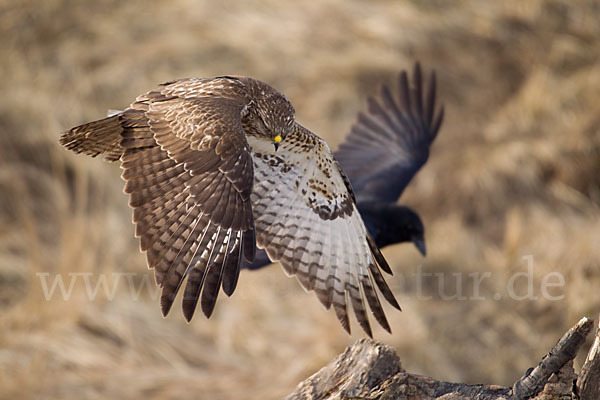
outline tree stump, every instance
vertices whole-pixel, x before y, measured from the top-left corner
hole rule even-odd
[[[465,399],[494,400],[508,399],[565,400],[569,399],[592,400],[600,400],[600,330],[596,330],[595,340],[587,356],[586,361],[578,377],[573,368],[573,360],[593,327],[593,319],[583,318],[565,334],[540,362],[535,367],[531,368],[511,387],[484,384],[474,385],[459,383],[441,382],[429,377],[409,373],[402,368],[400,359],[391,347],[366,339],[359,340],[329,364],[303,382],[299,384],[295,392],[289,395],[285,400],[307,400],[328,399],[351,400],[389,400],[396,399],[427,400],[431,399],[446,400],[461,400]]]

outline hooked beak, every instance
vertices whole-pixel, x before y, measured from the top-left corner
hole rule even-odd
[[[275,149],[275,151],[277,151],[282,140],[282,139],[281,135],[278,135],[273,138],[273,142]]]
[[[413,236],[412,241],[415,246],[424,257],[426,256],[426,247],[425,242],[423,238],[415,237],[414,238]]]

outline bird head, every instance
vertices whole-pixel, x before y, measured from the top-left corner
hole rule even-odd
[[[261,119],[266,129],[266,133],[272,140],[276,151],[281,143],[292,130],[295,120],[295,110],[289,101],[282,95],[278,93],[274,93],[264,97],[261,105],[258,110]]]
[[[273,144],[276,152],[281,143],[285,140],[286,136],[292,131],[295,123],[295,111],[292,105],[286,97],[265,83],[255,80],[250,79],[249,82],[252,87],[251,93],[253,97],[249,104],[245,106],[242,112],[242,119],[246,122],[251,134],[270,140]]]
[[[424,226],[418,214],[409,208],[393,204],[371,204],[363,205],[359,204],[359,210],[371,234],[379,247],[384,247],[388,245],[404,242],[412,242],[422,255],[426,256],[426,248],[424,236]]]

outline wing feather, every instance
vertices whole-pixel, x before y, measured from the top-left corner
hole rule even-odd
[[[241,259],[240,243],[241,241],[241,233],[237,232],[232,246],[230,246],[229,255],[225,262],[223,268],[223,280],[222,287],[226,295],[231,296],[235,289],[238,281],[240,269]]]
[[[201,296],[203,312],[208,316],[212,313],[221,283],[225,292],[230,296],[236,285],[242,256],[250,260],[254,258],[255,238],[250,197],[254,180],[252,162],[241,120],[241,111],[251,100],[244,83],[234,78],[211,79],[192,79],[169,82],[158,89],[139,96],[129,108],[107,118],[71,129],[62,136],[61,143],[71,150],[95,156],[103,154],[110,160],[121,159],[122,176],[125,181],[125,191],[129,196],[141,250],[146,252],[149,267],[154,268],[157,284],[162,288],[161,303],[163,314],[167,314],[186,276],[190,276],[185,290],[183,307],[185,317],[190,320]]]
[[[184,277],[188,274],[191,265],[190,261],[203,243],[203,239],[211,227],[210,220],[206,216],[203,221],[204,215],[200,215],[193,220],[189,225],[172,237],[173,242],[168,242],[165,246],[165,252],[154,269],[164,277],[160,282],[162,288],[161,297],[161,308],[163,315],[167,315],[183,282]],[[180,229],[184,226],[181,224]]]
[[[394,95],[388,86],[383,86],[378,98],[368,98],[368,114],[359,113],[357,120],[336,153],[337,158],[359,196],[359,201],[395,202],[411,180],[428,159],[430,146],[436,137],[443,119],[443,107],[436,112],[436,86],[435,73],[431,73],[427,90],[424,89],[425,84],[419,64],[415,64],[411,85],[406,71],[401,71]]]
[[[215,243],[220,243],[220,249],[213,245],[211,253],[208,259],[208,267],[206,275],[206,279],[204,285],[201,298],[201,307],[203,312],[207,317],[211,316],[216,303],[218,292],[221,286],[223,269],[226,253],[231,232],[219,227],[219,228],[214,239]]]

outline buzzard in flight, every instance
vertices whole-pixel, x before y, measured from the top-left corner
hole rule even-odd
[[[357,209],[355,198],[348,180],[325,142],[296,122],[294,109],[287,99],[267,84],[248,77],[223,76],[211,79],[186,79],[169,82],[139,97],[125,110],[109,117],[73,128],[62,135],[61,142],[68,149],[93,156],[103,155],[109,161],[120,161],[141,248],[146,254],[149,267],[154,269],[157,283],[161,288],[161,307],[164,316],[168,313],[183,282],[187,277],[182,304],[185,319],[191,320],[199,300],[204,314],[208,317],[212,314],[220,287],[229,296],[237,285],[242,258],[252,263],[256,247],[264,248],[272,261],[280,261],[287,274],[295,275],[305,289],[314,291],[326,309],[332,306],[343,327],[350,332],[347,307],[349,301],[360,326],[371,336],[365,301],[376,319],[387,331],[391,331],[375,289],[376,285],[387,301],[400,309],[380,270],[392,272],[366,228]]]
[[[424,256],[426,252],[423,223],[417,213],[408,207],[397,205],[396,202],[410,181],[428,159],[430,147],[437,135],[443,119],[443,107],[436,114],[435,109],[436,81],[435,74],[431,73],[427,90],[426,91],[420,67],[417,63],[413,71],[411,86],[405,71],[401,71],[397,87],[391,90],[388,86],[382,86],[380,94],[377,98],[368,98],[368,113],[359,113],[357,121],[339,148],[334,154],[349,179],[357,198],[357,207],[370,234],[379,248],[397,243],[411,241]],[[252,264],[244,260],[242,268],[257,269],[272,263],[264,250],[258,250]]]

